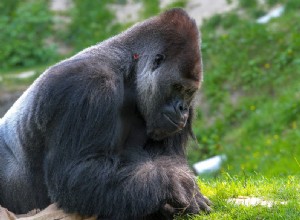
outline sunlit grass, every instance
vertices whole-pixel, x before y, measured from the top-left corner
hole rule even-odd
[[[241,17],[237,12],[216,16],[206,22],[202,28],[203,54],[205,75],[205,79],[202,90],[203,102],[201,103],[205,108],[196,109],[197,115],[194,125],[194,129],[199,145],[192,143],[189,152],[189,158],[192,163],[217,154],[227,154],[228,160],[222,170],[232,174],[255,173],[261,173],[266,176],[279,175],[283,176],[300,173],[299,163],[300,159],[300,62],[299,7],[288,8],[280,18],[273,19],[270,23],[263,25],[256,23],[254,18],[250,16]],[[299,5],[296,0],[290,0],[289,4],[293,2]],[[247,12],[255,10],[249,6]]]
[[[185,219],[197,220],[204,219],[274,219],[299,219],[300,207],[299,200],[300,202],[300,180],[299,176],[288,176],[284,178],[272,177],[274,178],[267,178],[263,176],[256,175],[248,176],[231,176],[225,172],[222,176],[216,179],[204,180],[199,180],[199,185],[203,194],[210,198],[213,203],[213,212],[209,215],[203,215],[205,214],[190,217]],[[238,205],[228,201],[228,199],[237,198],[240,197],[256,197],[273,204],[271,208],[263,205],[258,204],[253,206]]]

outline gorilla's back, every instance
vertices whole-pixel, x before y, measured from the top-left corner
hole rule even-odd
[[[8,209],[17,213],[25,213],[37,207],[44,208],[50,203],[47,193],[43,178],[43,168],[39,160],[28,161],[24,158],[32,158],[25,155],[30,154],[30,148],[40,143],[40,140],[26,144],[27,150],[24,146],[24,142],[26,142],[26,137],[30,136],[29,131],[26,132],[26,127],[22,126],[28,117],[26,114],[26,110],[30,103],[32,95],[29,88],[29,91],[25,92],[0,121],[0,205]],[[36,176],[32,176],[34,172]]]

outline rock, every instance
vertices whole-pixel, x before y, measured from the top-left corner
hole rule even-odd
[[[237,205],[251,206],[255,206],[259,205],[264,206],[271,208],[273,205],[280,204],[284,205],[288,203],[287,202],[283,202],[271,201],[265,200],[261,198],[253,197],[240,196],[237,198],[231,198],[227,200],[227,202],[236,204]]]

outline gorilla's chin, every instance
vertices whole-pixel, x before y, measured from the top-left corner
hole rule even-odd
[[[150,138],[157,141],[167,138],[177,133],[182,130],[183,127],[180,127],[166,120],[161,120],[158,126],[148,129],[147,133]]]
[[[148,136],[152,139],[156,141],[159,141],[165,139],[163,138],[167,138],[171,136],[173,136],[171,135],[176,133],[177,132],[171,133],[167,133],[163,131],[156,129],[158,130],[154,130],[148,133]]]

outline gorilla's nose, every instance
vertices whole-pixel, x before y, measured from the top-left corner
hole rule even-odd
[[[165,117],[167,118],[169,122],[170,122],[178,128],[183,129],[185,126],[187,121],[188,115],[188,107],[183,101],[177,100],[175,102],[171,103],[167,106],[165,107],[164,112]]]
[[[181,129],[185,127],[187,121],[188,115],[188,108],[187,104],[186,104],[182,101],[178,101],[176,102],[175,103],[174,107],[178,120],[178,125]]]
[[[188,112],[188,106],[182,101],[176,101],[174,105],[174,107],[175,111],[178,116],[182,116]]]

